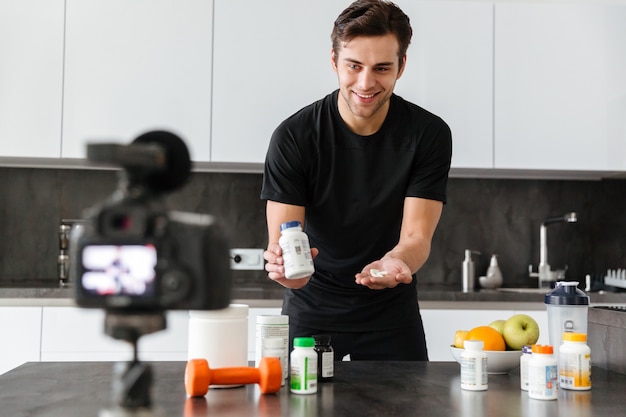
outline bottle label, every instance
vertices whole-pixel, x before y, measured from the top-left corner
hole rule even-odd
[[[558,379],[558,367],[555,365],[531,365],[529,368],[529,395],[531,398],[542,399],[557,399]]]
[[[475,357],[463,358],[461,361],[461,384],[462,386],[470,389],[483,387],[487,385],[488,381],[487,370],[487,357],[479,358]]]
[[[332,378],[334,375],[334,352],[325,352],[320,356],[322,356],[321,361],[322,366],[321,369],[321,378]]]
[[[561,352],[560,355],[559,382],[562,387],[568,389],[587,389],[591,387],[591,368],[590,355],[589,353],[585,354],[567,353]]]
[[[313,393],[317,391],[317,354],[313,356],[305,356],[296,358],[292,357],[291,363],[290,380],[290,386],[291,392],[298,393]]]

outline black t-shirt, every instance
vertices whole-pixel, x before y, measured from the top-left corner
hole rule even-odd
[[[312,246],[320,250],[315,260],[315,273],[307,285],[299,290],[287,290],[283,310],[298,325],[320,329],[342,331],[363,331],[410,325],[417,323],[417,298],[414,279],[411,284],[383,290],[371,290],[355,283],[355,275],[367,264],[380,258],[398,243],[405,197],[417,197],[445,202],[447,181],[451,155],[451,135],[449,127],[442,119],[394,94],[391,98],[389,112],[379,131],[370,136],[361,136],[352,132],[341,119],[337,105],[338,89],[324,98],[304,108],[283,122],[273,133],[266,159],[261,199],[305,207],[305,230]]]

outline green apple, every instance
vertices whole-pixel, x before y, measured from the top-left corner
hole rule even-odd
[[[505,320],[499,319],[501,320],[496,320],[490,323],[488,326],[493,328],[495,329],[502,335],[504,330]]]
[[[502,334],[509,349],[516,350],[521,350],[524,345],[531,345],[536,343],[539,338],[540,331],[539,326],[533,318],[525,314],[516,314],[506,320]]]

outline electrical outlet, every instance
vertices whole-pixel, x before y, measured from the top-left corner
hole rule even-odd
[[[263,270],[264,268],[263,249],[250,248],[246,249],[230,249],[230,266],[232,270]]]

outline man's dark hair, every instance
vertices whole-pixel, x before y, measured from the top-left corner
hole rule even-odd
[[[401,65],[411,40],[412,34],[409,18],[399,7],[390,1],[382,0],[357,0],[345,9],[338,17],[334,23],[334,27],[331,35],[332,47],[336,58],[343,44],[359,36],[383,36],[391,33],[396,36],[399,44],[399,61]]]

